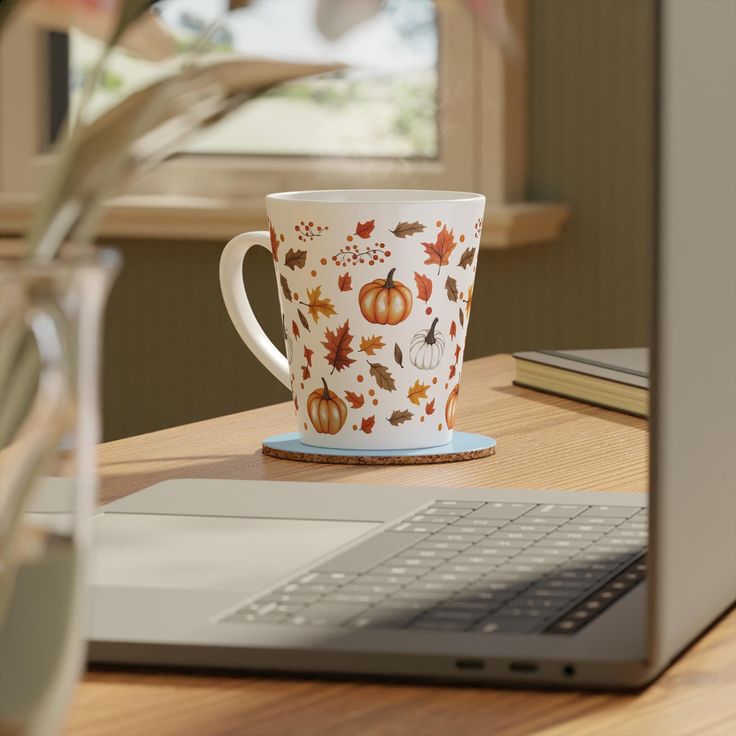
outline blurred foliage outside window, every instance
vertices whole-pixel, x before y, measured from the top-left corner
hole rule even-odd
[[[198,137],[185,152],[257,155],[436,158],[438,154],[438,33],[436,12],[432,0],[388,0],[379,14],[334,42],[324,39],[314,24],[315,0],[254,0],[244,8],[226,15],[227,0],[161,0],[154,5],[175,39],[181,54],[190,53],[197,39],[219,17],[221,23],[207,35],[206,52],[306,61],[342,61],[350,68],[319,79],[305,79],[286,83],[250,103]],[[136,89],[163,75],[172,62],[153,63],[116,49],[88,111],[93,118]],[[70,105],[76,107],[85,77],[101,50],[101,42],[74,31],[69,38]]]

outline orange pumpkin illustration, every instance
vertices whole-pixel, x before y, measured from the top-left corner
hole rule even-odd
[[[446,403],[445,412],[447,427],[452,429],[454,426],[457,399],[459,392],[459,385],[456,385],[450,393]]]
[[[347,408],[345,402],[333,392],[329,390],[326,381],[322,377],[323,389],[318,388],[311,392],[307,401],[307,411],[311,422],[317,432],[327,434],[337,434],[344,424],[347,416]]]
[[[413,299],[410,289],[400,282],[392,279],[396,268],[392,268],[385,279],[376,279],[363,286],[359,293],[359,304],[361,312],[368,322],[383,325],[396,325],[408,317],[412,309]]]

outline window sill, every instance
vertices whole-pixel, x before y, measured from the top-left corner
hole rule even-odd
[[[250,199],[242,202],[173,196],[157,196],[135,197],[118,197],[112,201],[100,226],[100,235],[108,239],[117,237],[124,238],[219,241],[225,241],[239,232],[266,228],[262,199]],[[505,249],[532,244],[552,241],[558,238],[569,216],[569,206],[556,203],[516,203],[504,205],[487,205],[481,245],[485,249]],[[28,226],[33,208],[33,199],[29,196],[0,195],[0,236],[20,235]]]

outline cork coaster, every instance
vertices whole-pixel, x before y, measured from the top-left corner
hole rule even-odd
[[[454,432],[452,442],[442,446],[412,450],[349,450],[315,447],[300,442],[297,433],[289,433],[270,437],[262,442],[262,451],[265,455],[281,459],[304,462],[359,465],[412,465],[457,462],[487,457],[495,454],[496,441],[492,438],[477,434],[462,432]]]

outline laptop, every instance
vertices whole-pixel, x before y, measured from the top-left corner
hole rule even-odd
[[[736,187],[736,96],[731,94],[736,70],[736,6],[728,0],[712,3],[663,2],[660,20],[660,109],[653,324],[650,494],[484,489],[386,487],[190,479],[163,482],[103,507],[98,517],[89,656],[94,662],[450,680],[491,684],[632,688],[649,683],[736,600],[736,484],[731,463],[736,432],[736,253],[733,223]]]

